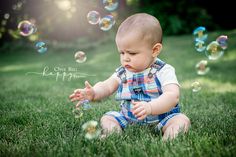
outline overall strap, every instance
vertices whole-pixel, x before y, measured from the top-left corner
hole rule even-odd
[[[127,81],[126,75],[126,71],[124,67],[120,66],[122,67],[117,68],[116,71],[117,76],[120,78],[122,83],[126,83]]]
[[[158,59],[151,65],[151,69],[149,70],[148,77],[151,78],[155,75],[157,71],[159,71],[163,68],[166,63],[159,59]]]

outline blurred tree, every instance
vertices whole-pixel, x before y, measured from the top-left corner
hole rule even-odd
[[[69,41],[84,37],[89,38],[93,41],[103,38],[108,33],[101,30],[98,25],[91,25],[87,20],[87,16],[88,12],[94,10],[100,13],[101,18],[109,14],[114,14],[106,10],[105,10],[101,0],[98,1],[96,0],[89,1],[85,0],[25,0],[12,0],[10,1],[0,1],[0,5],[1,21],[5,21],[7,23],[0,26],[0,38],[1,42],[11,40],[15,38],[19,39],[26,39],[29,37],[23,37],[19,35],[17,28],[18,23],[23,20],[28,20],[35,24],[37,28],[36,36],[40,39],[52,39],[62,41]],[[115,10],[114,15],[119,16],[120,13],[124,13],[126,6],[126,0],[120,0],[119,6],[117,10]],[[10,15],[9,19],[4,19],[5,13]],[[35,39],[30,36],[31,40]]]
[[[145,12],[149,13],[153,15],[159,19],[164,31],[164,34],[171,35],[176,34],[191,33],[194,28],[200,25],[207,27],[216,28],[217,26],[212,24],[211,18],[207,12],[206,9],[200,7],[194,3],[190,0],[181,0],[177,1],[167,0],[148,0],[142,1],[144,0],[139,0],[139,11],[141,12]]]

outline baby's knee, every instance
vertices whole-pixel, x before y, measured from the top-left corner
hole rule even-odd
[[[189,127],[190,127],[191,123],[190,120],[186,115],[182,114],[181,113],[180,119],[180,123],[183,125],[180,125],[184,128],[184,132],[187,132]]]
[[[120,132],[122,130],[119,123],[114,117],[106,115],[105,115],[101,118],[100,122],[101,120],[101,126],[104,132],[106,133],[113,132],[113,131]]]
[[[100,121],[101,121],[101,124],[114,123],[118,123],[114,117],[108,115],[104,115],[104,117],[103,115]]]

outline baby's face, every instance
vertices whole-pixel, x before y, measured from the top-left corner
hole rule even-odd
[[[118,35],[116,38],[116,42],[118,50],[120,54],[120,61],[123,67],[132,72],[140,72],[150,67],[150,66],[153,62],[155,58],[155,56],[153,56],[153,52],[151,44],[146,41],[142,39],[139,33],[131,33],[133,32],[126,34],[128,35],[120,36]]]

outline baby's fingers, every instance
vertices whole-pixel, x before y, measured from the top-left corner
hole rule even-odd
[[[79,108],[82,103],[82,101],[79,101],[76,105],[76,106],[74,107]]]
[[[144,108],[135,106],[132,110],[132,112],[135,116],[139,114],[143,109]]]
[[[78,101],[82,99],[83,98],[78,96],[73,98],[72,97],[71,102]]]

